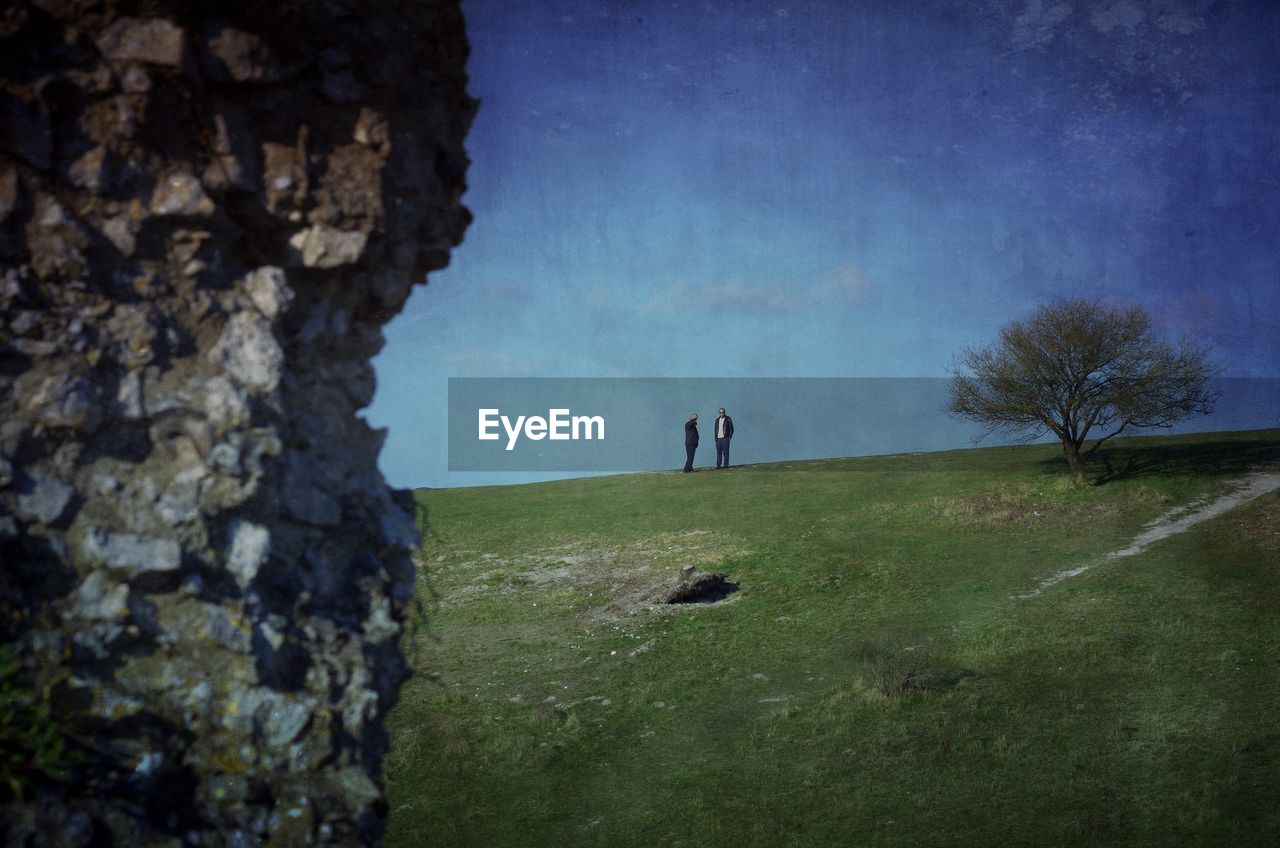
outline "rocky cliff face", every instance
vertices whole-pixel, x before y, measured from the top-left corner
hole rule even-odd
[[[470,218],[460,203],[467,161],[461,144],[476,105],[465,93],[466,40],[460,12],[451,0],[289,0],[272,4],[162,0],[16,0],[0,12],[0,640],[15,646],[26,676],[48,702],[81,756],[62,783],[34,775],[22,798],[4,801],[9,845],[231,845],[378,844],[382,832],[384,718],[407,671],[397,642],[415,579],[410,554],[417,541],[411,497],[388,489],[374,464],[383,438],[356,416],[375,390],[370,360],[382,344],[380,327],[402,307],[411,286],[445,264]]]

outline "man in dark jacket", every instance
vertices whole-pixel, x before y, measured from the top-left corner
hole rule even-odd
[[[730,443],[734,431],[732,419],[726,413],[725,408],[720,408],[718,417],[715,422],[714,431],[716,450],[716,469],[728,468]]]
[[[684,426],[685,434],[686,463],[683,470],[686,474],[693,470],[693,461],[695,452],[699,442],[699,433],[697,427],[697,413],[692,413]]]

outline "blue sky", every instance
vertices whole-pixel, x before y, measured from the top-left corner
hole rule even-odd
[[[392,485],[412,486],[514,481],[446,471],[445,388],[449,376],[944,376],[959,348],[989,341],[1000,325],[1057,296],[1086,295],[1147,307],[1161,332],[1207,340],[1231,376],[1280,376],[1280,93],[1277,4],[1198,0],[825,2],[619,2],[466,0],[472,92],[482,103],[467,144],[472,161],[465,201],[476,216],[464,243],[387,329],[371,423],[391,427],[381,464]]]

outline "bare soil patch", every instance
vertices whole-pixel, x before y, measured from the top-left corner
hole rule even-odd
[[[457,606],[497,594],[571,592],[601,602],[588,616],[594,620],[610,621],[644,612],[662,613],[664,607],[696,606],[727,599],[738,586],[726,578],[717,583],[715,566],[744,552],[721,535],[702,529],[656,535],[621,544],[590,538],[570,539],[515,555],[455,550],[456,565],[433,564],[429,570],[454,571],[454,575],[443,575],[437,597],[443,606]],[[690,600],[673,602],[663,599],[682,584],[682,568],[702,578],[696,587],[687,587]]]

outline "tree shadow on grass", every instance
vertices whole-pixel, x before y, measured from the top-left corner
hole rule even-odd
[[[1094,486],[1101,486],[1112,482],[1148,477],[1201,476],[1212,477],[1237,476],[1263,465],[1280,465],[1280,436],[1254,439],[1212,440],[1173,444],[1120,444],[1104,446],[1089,462],[1086,472]],[[1060,454],[1039,463],[1046,472],[1065,473],[1066,465]]]

